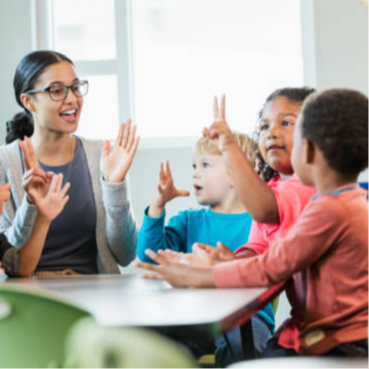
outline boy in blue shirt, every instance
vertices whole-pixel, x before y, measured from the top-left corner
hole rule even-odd
[[[170,249],[177,252],[192,253],[192,245],[197,242],[216,246],[219,241],[234,251],[238,248],[240,244],[245,244],[248,240],[252,219],[237,195],[233,184],[228,175],[226,167],[217,144],[207,138],[203,137],[197,141],[194,151],[192,163],[193,169],[193,185],[197,202],[208,208],[184,210],[170,219],[167,226],[165,226],[165,205],[176,197],[189,196],[189,192],[175,188],[168,160],[165,165],[160,164],[159,174],[158,193],[145,211],[142,225],[138,237],[137,254],[140,260],[146,262],[153,262],[150,258],[145,255],[145,250],[150,249],[154,251]],[[252,318],[252,323],[256,350],[261,353],[274,329],[274,314],[270,303]],[[234,137],[237,143],[249,160],[254,164],[257,147],[256,143],[246,135],[234,133]],[[223,366],[229,364],[229,351],[222,336],[215,343],[214,351],[218,362]],[[237,356],[237,351],[242,351],[239,330],[231,331],[230,341]],[[207,353],[205,346],[191,344],[190,348],[197,357]]]

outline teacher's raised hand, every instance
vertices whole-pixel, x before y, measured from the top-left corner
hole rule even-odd
[[[105,140],[100,163],[100,169],[103,177],[106,182],[115,183],[122,182],[124,179],[131,165],[139,143],[140,138],[136,135],[137,125],[132,125],[131,120],[129,120],[120,126],[118,136],[112,149],[109,141]]]

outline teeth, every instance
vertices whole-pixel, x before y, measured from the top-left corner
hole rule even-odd
[[[77,109],[72,109],[74,110],[69,110],[62,113],[62,115],[71,115],[75,114],[76,110]]]

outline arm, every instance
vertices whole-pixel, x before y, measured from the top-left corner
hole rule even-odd
[[[231,131],[226,121],[225,114],[225,96],[223,95],[219,110],[217,98],[214,101],[214,123],[208,128],[204,128],[204,135],[212,139],[217,140],[229,173],[239,197],[254,220],[260,223],[279,223],[279,217],[278,208],[273,191],[268,186],[258,175],[242,151],[235,142]]]
[[[137,250],[137,255],[141,261],[152,262],[150,258],[146,256],[145,251],[148,249],[156,252],[159,250],[170,250],[182,252],[186,252],[187,232],[188,226],[186,212],[181,212],[176,216],[172,217],[169,221],[168,226],[165,226],[165,212],[161,214],[161,216],[157,218],[152,218],[147,215],[147,209],[146,209],[143,221],[143,223],[139,232]]]
[[[11,244],[15,245],[18,247],[22,246],[28,238],[30,236],[37,212],[36,206],[35,206],[31,196],[28,191],[31,186],[44,196],[48,191],[53,174],[43,172],[38,164],[31,141],[26,137],[24,142],[20,141],[19,145],[22,150],[26,172],[22,179],[22,186],[23,186],[27,196],[24,196],[20,206],[16,209],[15,201],[12,199],[5,204],[5,211],[0,221],[0,231],[4,233]],[[0,183],[6,183],[5,171],[2,164],[0,171]],[[32,183],[28,180],[32,177]]]
[[[102,176],[101,181],[103,202],[106,212],[107,222],[106,229],[109,247],[118,263],[123,266],[128,265],[135,257],[137,238],[137,228],[129,198],[129,191],[126,177],[129,169],[133,161],[139,142],[139,137],[136,137],[136,126],[131,127],[131,121],[121,124],[113,149],[108,141],[105,141],[100,161],[100,169]]]
[[[272,285],[286,280],[294,274],[307,268],[323,256],[343,231],[346,225],[345,219],[345,215],[341,208],[329,199],[311,202],[301,217],[297,224],[290,233],[288,237],[271,246],[260,256],[221,265],[215,267],[213,271],[214,276],[217,287],[259,287]]]
[[[68,182],[62,189],[63,175],[56,175],[52,180],[49,191],[43,198],[34,186],[29,188],[29,193],[36,205],[38,211],[30,237],[26,242],[23,247],[15,251],[10,249],[5,252],[4,259],[4,267],[9,270],[9,275],[25,277],[33,273],[36,268],[40,258],[51,222],[60,214],[69,198],[66,194],[70,186]],[[14,267],[14,261],[18,260],[18,265]],[[32,176],[27,182],[32,183]]]

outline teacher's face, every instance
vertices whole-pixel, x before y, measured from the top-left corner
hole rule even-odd
[[[35,123],[42,129],[59,133],[65,133],[69,134],[73,133],[77,130],[80,116],[83,104],[83,97],[78,97],[73,93],[71,89],[68,89],[68,93],[66,97],[60,101],[54,101],[50,96],[48,91],[32,95],[33,103],[32,113]],[[46,68],[44,72],[39,77],[34,89],[42,89],[52,87],[54,91],[58,91],[58,87],[71,86],[79,81],[74,68],[71,64],[65,61],[61,61]]]

